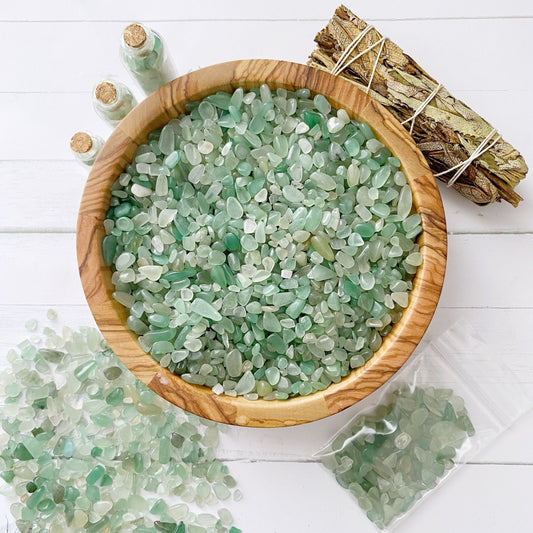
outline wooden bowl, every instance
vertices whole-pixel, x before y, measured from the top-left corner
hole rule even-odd
[[[219,64],[196,71],[176,79],[155,92],[133,110],[116,128],[104,146],[91,171],[82,197],[77,226],[77,255],[81,280],[90,309],[106,341],[127,367],[143,382],[163,398],[199,416],[223,423],[259,427],[273,427],[295,425],[324,418],[347,408],[368,395],[389,379],[405,362],[421,339],[435,311],[443,282],[446,262],[446,229],[443,207],[435,180],[423,156],[404,128],[386,109],[348,82],[322,71],[299,64],[270,60],[246,60]],[[364,366],[353,371],[340,382],[312,395],[281,401],[250,400],[215,394],[207,387],[189,384],[160,365],[139,347],[136,334],[126,328],[127,310],[112,298],[113,287],[110,268],[104,264],[101,251],[102,240],[105,235],[103,225],[110,198],[110,187],[133,157],[137,147],[145,141],[149,132],[162,126],[185,111],[184,104],[188,101],[201,99],[219,90],[231,91],[240,86],[246,89],[256,87],[266,82],[270,87],[292,89],[306,87],[314,93],[321,93],[337,108],[344,108],[353,118],[367,122],[381,141],[401,160],[403,169],[412,189],[414,205],[421,217],[423,230],[418,241],[424,259],[415,276],[409,304],[376,353]]]

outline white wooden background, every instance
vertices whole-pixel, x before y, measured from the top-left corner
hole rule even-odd
[[[110,130],[92,113],[89,92],[99,77],[112,73],[134,87],[118,58],[119,33],[128,21],[141,20],[163,33],[180,72],[226,60],[265,57],[305,62],[313,46],[314,34],[325,25],[338,0],[205,1],[113,2],[107,0],[2,2],[0,9],[0,185],[0,355],[25,337],[24,322],[31,317],[43,318],[47,308],[55,307],[68,325],[93,324],[80,287],[75,259],[75,221],[79,200],[87,172],[71,160],[67,142],[72,132],[86,128],[106,137]],[[523,0],[451,0],[440,2],[383,0],[379,2],[349,2],[348,7],[377,26],[454,93],[492,122],[533,164],[531,126],[533,122],[531,54],[533,47],[533,5]],[[441,302],[426,338],[430,341],[458,318],[472,322],[491,347],[475,357],[480,360],[503,357],[533,394],[533,177],[517,189],[525,200],[517,210],[506,204],[479,208],[441,186],[449,228],[449,264]],[[309,456],[353,414],[353,408],[326,420],[290,429],[264,430],[230,428],[223,438],[221,456],[229,460],[246,498],[232,507],[237,523],[245,533],[370,532],[375,531],[351,498]],[[533,415],[524,418],[474,463],[468,464],[398,528],[399,533],[498,532],[531,530],[530,488],[533,483]],[[7,512],[7,502],[1,501],[0,517]]]

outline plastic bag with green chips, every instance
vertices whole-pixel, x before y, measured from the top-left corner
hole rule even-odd
[[[489,350],[472,332],[470,328],[457,324],[415,356],[381,388],[359,404],[359,409],[351,420],[315,455],[334,475],[340,485],[351,492],[366,515],[380,530],[389,531],[418,504],[464,463],[468,462],[529,409],[532,405],[515,376],[499,359],[477,361],[475,355]]]

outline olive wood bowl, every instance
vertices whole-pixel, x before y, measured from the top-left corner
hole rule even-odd
[[[207,67],[177,78],[156,91],[128,114],[111,134],[90,172],[82,198],[77,223],[77,256],[81,280],[90,309],[106,341],[122,361],[140,380],[165,399],[192,413],[218,422],[253,427],[274,427],[295,425],[317,420],[341,411],[362,399],[386,382],[405,362],[418,344],[429,324],[436,308],[444,278],[447,250],[445,216],[436,182],[422,154],[402,125],[383,107],[353,85],[328,73],[304,65],[281,61],[256,59],[228,62]],[[321,93],[337,108],[344,108],[352,118],[367,122],[381,141],[401,160],[402,168],[412,189],[414,206],[421,217],[423,230],[418,239],[423,261],[415,276],[408,306],[372,358],[363,366],[354,370],[339,382],[311,395],[282,401],[248,400],[244,398],[216,394],[208,387],[189,384],[160,365],[139,347],[136,334],[126,327],[127,309],[113,299],[112,271],[102,260],[101,243],[105,234],[103,224],[110,201],[110,187],[133,157],[138,146],[146,141],[148,133],[185,112],[184,103],[200,99],[219,90],[231,91],[239,87],[247,89],[257,87],[265,82],[273,89],[279,88],[294,89],[306,87],[314,94]]]

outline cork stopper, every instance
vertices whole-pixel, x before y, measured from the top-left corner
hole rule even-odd
[[[93,144],[90,135],[85,132],[76,132],[72,137],[70,141],[70,146],[72,151],[80,154],[87,153],[91,149]]]
[[[95,89],[95,96],[97,100],[104,104],[110,104],[116,101],[117,97],[117,91],[115,86],[112,82],[104,81],[98,84]]]
[[[147,36],[145,30],[140,24],[134,23],[129,25],[124,29],[123,33],[123,37],[124,41],[127,45],[132,47],[137,48],[141,46],[145,43]]]

